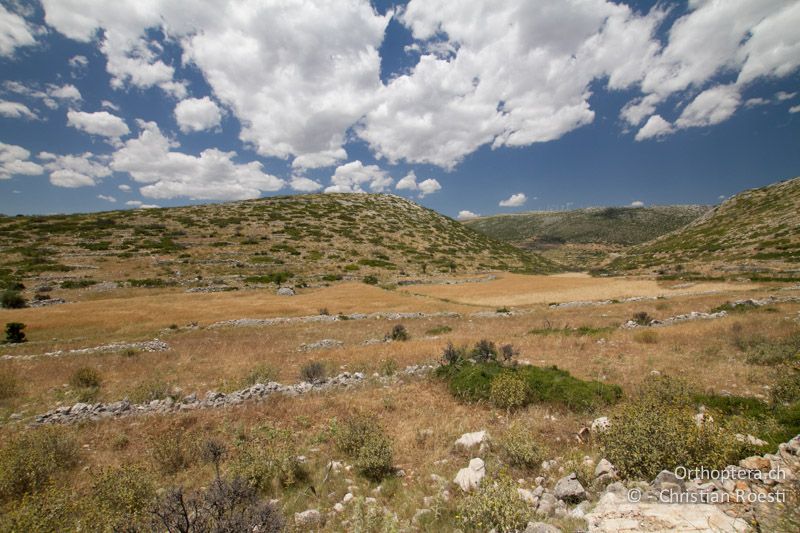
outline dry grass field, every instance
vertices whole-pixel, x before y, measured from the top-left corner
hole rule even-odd
[[[391,290],[354,282],[299,290],[297,296],[277,296],[269,289],[190,295],[173,289],[118,289],[49,308],[0,310],[0,322],[25,322],[28,343],[0,347],[3,386],[14,388],[0,400],[0,440],[7,445],[21,434],[43,430],[25,428],[37,414],[78,401],[111,402],[127,398],[139,401],[155,388],[178,398],[194,393],[201,398],[209,391],[230,392],[250,385],[254,371],[282,383],[298,383],[303,366],[321,361],[330,376],[342,371],[366,373],[366,383],[355,388],[291,397],[281,396],[224,408],[83,422],[60,430],[78,443],[76,465],[53,476],[54,490],[76,491],[89,502],[101,472],[139,464],[155,489],[182,486],[188,491],[207,486],[216,474],[197,447],[212,437],[226,444],[222,472],[234,472],[244,445],[266,426],[289,431],[291,454],[305,456],[304,479],[287,485],[262,487],[264,494],[274,498],[292,528],[292,513],[317,508],[327,517],[322,530],[350,530],[360,519],[357,503],[338,513],[332,509],[347,493],[374,498],[392,513],[375,518],[377,531],[400,529],[428,531],[451,530],[458,526],[459,489],[445,499],[430,478],[434,474],[450,481],[471,457],[452,448],[461,433],[486,429],[493,438],[501,438],[513,422],[524,421],[548,457],[560,457],[562,463],[601,453],[596,443],[579,442],[574,435],[596,416],[614,414],[617,406],[597,406],[576,412],[556,403],[535,403],[511,412],[485,402],[469,403],[455,398],[440,378],[397,375],[407,365],[438,362],[446,344],[471,346],[483,338],[518,348],[518,363],[558,367],[583,380],[619,385],[626,399],[654,372],[688,380],[700,393],[729,394],[767,401],[781,367],[749,362],[748,341],[780,341],[799,333],[800,303],[782,303],[719,317],[640,331],[620,329],[620,325],[641,311],[656,319],[715,308],[729,301],[773,295],[798,295],[799,291],[786,284],[656,282],[644,279],[594,278],[582,275],[530,276],[499,273],[497,280],[456,285],[415,285]],[[376,481],[352,471],[331,472],[326,466],[331,459],[352,463],[335,445],[335,425],[354,413],[368,413],[392,441],[392,466],[405,474]],[[322,312],[332,315],[380,312],[451,312],[459,315],[392,320],[388,318],[208,328],[214,322],[243,318],[300,317]],[[158,337],[169,345],[168,351],[77,354],[26,359],[20,357],[60,349],[88,348],[110,342],[146,340]],[[539,471],[510,466],[495,448],[486,457],[488,473],[507,473],[530,487]],[[82,367],[95,370],[100,384],[87,393],[71,379]],[[365,341],[383,338],[398,322],[407,328],[409,340],[364,345]],[[27,513],[43,513],[6,496],[6,508],[22,524]],[[546,304],[578,300],[615,300],[604,305],[553,309]],[[341,347],[303,351],[301,345],[325,339],[341,341]],[[581,522],[561,517],[552,522],[568,529],[581,527]],[[164,450],[182,457],[175,468],[165,466]],[[424,520],[413,520],[420,508],[434,509]],[[617,301],[636,296],[660,297],[636,302]],[[182,328],[193,321],[198,328]]]

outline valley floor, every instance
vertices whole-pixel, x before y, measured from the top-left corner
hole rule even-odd
[[[156,488],[182,486],[188,491],[208,486],[216,476],[213,463],[205,462],[198,446],[212,438],[224,444],[223,476],[241,463],[244,446],[265,431],[285,431],[292,455],[302,456],[303,477],[259,487],[265,497],[274,498],[291,528],[308,529],[294,520],[294,513],[316,508],[321,513],[320,530],[379,530],[363,524],[394,522],[400,530],[445,531],[464,527],[458,516],[465,497],[457,486],[445,484],[478,453],[486,462],[486,476],[506,475],[533,491],[539,483],[550,488],[587,456],[597,463],[604,451],[594,439],[582,440],[575,436],[597,416],[614,416],[650,375],[681,377],[699,393],[748,397],[769,404],[773,387],[786,362],[759,359],[752,347],[780,345],[800,333],[800,286],[790,284],[654,281],[648,279],[594,278],[582,274],[531,276],[506,274],[461,284],[430,283],[387,289],[353,282],[300,290],[293,296],[279,296],[269,289],[201,294],[172,289],[74,290],[68,303],[47,307],[0,311],[0,323],[24,322],[27,343],[0,345],[0,437],[5,461],[19,436],[47,430],[28,428],[38,415],[60,406],[114,402],[127,398],[141,404],[171,396],[178,402],[192,394],[202,399],[210,391],[228,393],[262,382],[297,383],[312,363],[319,363],[329,377],[344,372],[365,374],[363,385],[295,396],[277,395],[232,406],[102,419],[59,428],[78,443],[74,467],[54,473],[23,500],[0,481],[0,498],[8,514],[43,513],[46,504],[32,502],[41,491],[72,490],[90,499],[101,473],[139,464]],[[619,385],[624,394],[622,403],[573,411],[557,403],[534,403],[512,411],[481,402],[469,403],[453,396],[444,381],[431,375],[406,375],[399,371],[410,365],[437,364],[446,345],[471,346],[483,338],[518,349],[517,362],[543,367],[555,365],[582,380]],[[336,424],[356,413],[369,414],[391,439],[395,473],[377,482],[352,470],[331,468],[331,461],[354,464],[336,444]],[[494,442],[519,423],[527,424],[529,437],[559,463],[552,471],[510,464],[495,448],[465,452],[453,447],[463,433],[486,430]],[[620,328],[638,313],[656,319],[721,309],[731,312],[661,327]],[[585,529],[584,518],[563,514],[538,517],[566,530]],[[155,339],[165,343],[163,351],[101,348],[111,343],[137,343]],[[770,305],[721,307],[733,301],[781,297]],[[407,329],[409,340],[384,341],[398,323]],[[81,385],[74,375],[87,367],[95,373],[96,383]],[[390,515],[370,518],[369,505],[387,509]],[[338,507],[348,493],[357,498]],[[102,347],[84,354],[79,349]]]

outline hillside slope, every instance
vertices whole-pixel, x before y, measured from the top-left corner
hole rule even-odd
[[[525,213],[484,217],[464,222],[467,226],[496,239],[508,241],[524,247],[532,248],[538,245],[574,243],[583,244],[595,243],[629,245],[642,243],[686,225],[706,213],[711,208],[704,206],[687,205],[689,206],[623,207],[591,208],[566,211]]]
[[[320,194],[271,198],[222,204],[88,214],[0,218],[0,283],[8,285],[21,281],[27,285],[45,282],[75,284],[78,280],[127,282],[134,286],[248,284],[262,284],[291,278],[293,284],[374,277],[387,283],[405,275],[472,272],[491,269],[542,273],[554,270],[556,266],[539,256],[493,240],[431,210],[393,195],[352,194]]]
[[[695,272],[707,276],[728,276],[734,274],[761,274],[762,276],[795,277],[800,273],[800,177],[737,194],[686,227],[630,249],[609,264],[609,271],[647,271],[670,275],[690,275]]]

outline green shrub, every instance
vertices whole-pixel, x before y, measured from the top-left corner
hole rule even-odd
[[[266,425],[256,428],[236,444],[230,467],[232,474],[245,480],[252,486],[263,492],[271,492],[278,486],[288,487],[294,485],[308,477],[302,465],[297,459],[297,446],[290,431]]]
[[[517,367],[505,367],[495,362],[478,364],[458,364],[439,367],[435,373],[448,382],[449,389],[454,396],[465,401],[489,401],[491,397],[491,382],[501,373],[514,373],[526,383],[528,393],[525,403],[545,403],[564,406],[574,411],[587,411],[618,402],[622,394],[620,387],[595,381],[584,381],[573,377],[567,372],[556,367],[545,368],[526,365]]]
[[[26,307],[26,302],[21,293],[12,289],[4,291],[0,297],[0,307],[7,309],[18,309]]]
[[[56,474],[70,469],[78,463],[79,451],[77,443],[70,433],[63,428],[46,427],[13,435],[0,452],[0,500],[19,497],[26,493],[41,490]]]
[[[369,479],[380,480],[392,471],[393,453],[391,440],[383,431],[376,419],[363,415],[357,415],[344,420],[341,424],[336,424],[333,431],[334,440],[339,450],[355,461],[356,468]]]
[[[502,455],[508,463],[514,466],[534,471],[538,468],[545,457],[542,447],[537,443],[533,437],[536,433],[534,429],[528,424],[518,421],[516,421],[509,426],[499,441],[499,448]]]
[[[637,324],[641,326],[648,326],[652,323],[654,319],[646,312],[638,312],[633,315],[631,320]]]
[[[241,384],[244,387],[248,387],[257,383],[261,383],[265,384],[269,382],[276,381],[279,373],[276,368],[266,363],[262,363],[250,370],[246,376],[242,379]]]
[[[300,372],[300,378],[304,381],[311,383],[315,383],[324,381],[327,375],[327,371],[324,363],[320,361],[311,361],[302,366]]]
[[[498,375],[491,381],[490,398],[490,402],[496,407],[509,410],[524,406],[528,397],[527,385],[524,379],[515,373],[503,372]]]
[[[613,417],[609,429],[600,434],[600,441],[607,458],[618,468],[622,476],[628,478],[651,479],[662,470],[673,470],[680,465],[690,469],[699,467],[720,468],[736,462],[744,452],[744,445],[735,439],[733,432],[727,430],[721,422],[697,424],[694,418],[696,412],[691,398],[680,381],[667,378],[649,380],[638,396]]]
[[[392,358],[385,358],[380,361],[379,370],[379,374],[386,376],[392,376],[397,372],[398,368],[398,364],[396,360]]]
[[[156,495],[154,481],[149,471],[141,466],[137,465],[127,465],[117,468],[105,469],[95,474],[91,490],[91,509],[88,518],[93,527],[106,526],[101,529],[112,531],[123,531],[132,524],[138,523],[149,515],[149,508]]]
[[[791,368],[779,374],[770,392],[772,402],[777,405],[782,405],[794,403],[800,401],[800,369],[795,368]]]
[[[770,366],[800,361],[800,333],[796,333],[788,337],[781,339],[774,340],[754,339],[747,343],[745,347],[745,352],[746,362],[750,364]]]
[[[66,280],[61,283],[61,289],[74,289],[85,288],[99,283],[95,280],[89,279],[80,279],[78,280]]]
[[[164,399],[169,396],[172,388],[170,384],[158,378],[153,378],[140,383],[127,395],[131,402],[136,403],[148,403],[154,400],[159,400]]]
[[[4,513],[0,513],[0,531],[34,533],[47,533],[59,531],[80,531],[80,526],[77,522],[80,518],[82,510],[81,505],[72,489],[50,485],[41,492],[27,493]]]
[[[373,275],[368,275],[363,278],[363,282],[366,284],[371,285],[377,285],[379,281],[377,277]]]
[[[392,329],[386,336],[387,339],[391,339],[393,341],[406,341],[410,339],[410,335],[404,325],[400,324],[396,324]]]
[[[458,515],[464,528],[468,531],[485,531],[494,530],[500,533],[508,533],[522,531],[529,520],[533,519],[533,512],[526,502],[521,499],[517,492],[517,484],[509,478],[502,476],[496,479],[484,478],[478,489],[465,497],[458,506]]]
[[[70,383],[73,387],[80,388],[98,388],[101,384],[101,378],[99,373],[96,369],[88,367],[81,367],[73,373],[70,379]]]
[[[350,505],[352,509],[351,513],[347,521],[347,526],[340,529],[355,533],[397,533],[401,530],[396,516],[381,506],[373,504],[367,503],[364,497],[356,497]]]
[[[153,463],[162,474],[171,475],[178,473],[191,465],[194,459],[194,450],[190,449],[190,444],[184,438],[183,428],[173,427],[150,438],[149,443],[149,453]]]
[[[248,283],[268,284],[273,283],[279,285],[286,282],[294,276],[294,274],[286,271],[276,272],[263,275],[245,277],[244,281]]]
[[[24,323],[15,322],[11,322],[5,324],[5,342],[13,344],[26,342],[26,336],[23,330],[27,327]]]

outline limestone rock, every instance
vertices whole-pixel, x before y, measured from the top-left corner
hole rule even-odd
[[[548,524],[544,522],[529,522],[523,533],[561,533],[562,530],[552,525]]]
[[[455,441],[454,445],[456,448],[460,448],[464,450],[469,450],[476,446],[480,446],[482,450],[488,443],[488,433],[484,430],[463,434],[460,438]]]
[[[485,474],[485,465],[483,460],[479,458],[473,458],[470,462],[468,467],[463,468],[459,471],[454,479],[454,482],[459,485],[464,492],[468,492],[478,487]]]
[[[586,499],[587,495],[584,488],[577,479],[576,473],[570,473],[570,474],[560,479],[556,484],[554,491],[555,497],[561,500],[572,503],[576,503]]]
[[[287,287],[282,287],[277,290],[276,294],[280,296],[294,296],[295,292],[293,288]]]
[[[299,513],[295,513],[294,518],[296,525],[302,527],[312,527],[316,526],[320,524],[322,520],[322,515],[318,510],[314,509],[310,509]]]

